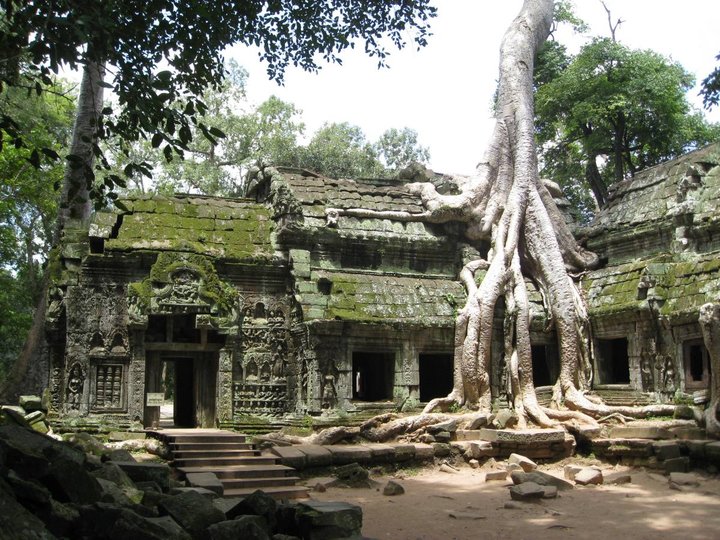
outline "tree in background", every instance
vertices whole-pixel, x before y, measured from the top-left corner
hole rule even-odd
[[[720,127],[706,123],[699,111],[693,110],[685,94],[694,85],[693,77],[681,66],[652,51],[631,49],[611,39],[597,38],[590,41],[573,57],[567,55],[563,46],[555,42],[548,42],[542,50],[536,75],[536,129],[543,169],[541,174],[560,183],[569,199],[587,220],[596,206],[601,207],[607,202],[609,186],[647,167],[678,156],[692,149],[710,142],[720,135]],[[589,197],[587,187],[594,197]]]
[[[57,207],[56,189],[63,181],[63,167],[59,162],[41,160],[39,148],[44,148],[46,154],[58,154],[68,145],[74,112],[74,96],[66,85],[56,84],[39,94],[16,88],[6,88],[0,95],[0,113],[11,111],[17,121],[26,127],[26,138],[14,144],[4,144],[0,151],[0,296],[0,380],[4,380],[8,369],[21,349],[32,321],[34,309],[42,293],[44,267],[53,239]]]
[[[430,158],[429,149],[420,145],[418,139],[418,135],[416,131],[407,127],[402,129],[391,128],[385,131],[374,145],[379,159],[383,164],[385,168],[393,171],[397,171],[408,166],[411,162],[427,163]]]
[[[706,108],[709,109],[720,104],[720,66],[718,66],[703,80],[700,95],[703,95],[703,103]],[[716,60],[720,61],[720,54],[716,56]]]

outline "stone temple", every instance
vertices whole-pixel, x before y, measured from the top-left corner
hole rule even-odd
[[[159,401],[172,396],[174,425],[184,427],[240,427],[254,421],[283,423],[309,415],[338,420],[370,410],[410,410],[451,391],[455,314],[466,298],[457,273],[476,252],[464,241],[462,226],[344,216],[337,208],[419,212],[422,205],[401,180],[357,180],[325,178],[306,171],[268,168],[251,180],[251,198],[234,199],[187,195],[125,199],[123,210],[96,213],[88,230],[68,229],[50,267],[52,284],[48,300],[44,346],[25,380],[24,392],[48,391],[51,421],[78,425],[155,426],[159,420]],[[693,398],[702,402],[711,374],[698,322],[698,308],[707,301],[717,301],[720,288],[720,145],[713,145],[643,172],[615,186],[610,202],[589,227],[577,229],[576,236],[603,259],[600,268],[582,276],[581,282],[591,320],[594,356],[593,391],[611,404],[643,404]],[[541,296],[528,281],[533,306],[533,373],[540,400],[547,400],[558,373],[558,354],[554,332],[546,331]],[[493,363],[493,396],[498,403],[505,401],[500,317]],[[453,189],[448,178],[438,175],[431,180],[446,189]]]

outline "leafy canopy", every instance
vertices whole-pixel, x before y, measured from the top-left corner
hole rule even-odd
[[[718,134],[718,127],[707,124],[699,112],[692,109],[685,94],[693,86],[693,78],[683,67],[652,51],[631,49],[613,40],[596,38],[584,46],[575,57],[569,57],[561,45],[550,41],[543,49],[536,74],[536,129],[545,175],[561,183],[569,196],[574,198],[587,191],[576,185],[583,177],[600,207],[607,201],[607,189],[610,184],[647,167],[679,155],[693,148],[711,141]],[[572,201],[587,212],[594,206],[586,197]]]
[[[339,62],[342,51],[358,43],[383,66],[388,53],[387,44],[403,48],[409,40],[423,47],[429,34],[429,21],[437,13],[427,0],[409,0],[382,2],[366,0],[325,0],[317,2],[297,2],[293,0],[260,0],[203,2],[195,0],[108,0],[34,2],[8,0],[0,11],[0,87],[21,86],[41,93],[61,67],[77,68],[89,62],[107,66],[110,76],[107,85],[117,97],[118,111],[105,108],[97,124],[99,139],[116,138],[128,143],[147,137],[167,154],[184,155],[196,129],[212,143],[225,134],[219,128],[207,125],[199,119],[209,108],[201,97],[206,88],[219,88],[224,78],[222,50],[234,44],[258,46],[271,78],[281,82],[286,68],[291,65],[307,70],[318,70],[322,61]],[[22,141],[23,127],[10,110],[0,112],[0,127],[5,129],[5,140]],[[150,174],[150,170],[145,164],[128,165],[125,172]],[[107,185],[123,184],[118,175],[110,173]],[[110,169],[110,165],[99,150],[99,168]]]

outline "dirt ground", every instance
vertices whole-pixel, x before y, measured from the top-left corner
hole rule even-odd
[[[485,469],[472,469],[464,465],[458,473],[440,472],[437,467],[397,472],[391,476],[372,476],[379,484],[374,488],[328,488],[326,492],[311,492],[312,499],[352,502],[363,508],[363,536],[379,540],[494,539],[563,539],[574,538],[611,540],[701,539],[720,538],[720,480],[717,476],[695,471],[700,483],[699,487],[683,487],[681,492],[670,488],[666,477],[648,470],[606,465],[600,465],[605,475],[625,470],[631,474],[632,483],[623,485],[577,486],[572,490],[560,492],[558,498],[542,500],[536,503],[518,503],[519,508],[509,510],[503,506],[511,500],[507,488],[512,482],[492,481],[484,483]],[[382,495],[382,488],[391,477],[405,488],[405,494],[390,497]],[[543,471],[562,477],[562,466],[540,466]]]

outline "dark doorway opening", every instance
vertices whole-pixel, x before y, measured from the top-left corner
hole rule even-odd
[[[420,402],[427,402],[438,397],[445,397],[451,392],[453,385],[453,354],[419,354],[419,378]]]
[[[710,365],[708,353],[703,341],[699,340],[694,340],[684,343],[683,348],[683,354],[685,378],[685,385],[686,389],[699,389],[708,388],[711,376],[710,369]]]
[[[179,358],[166,361],[166,364],[174,364],[174,389],[173,412],[173,422],[176,427],[196,427],[195,407],[196,399],[194,393],[194,365],[192,358]]]
[[[630,382],[628,348],[628,342],[626,338],[619,338],[615,339],[601,339],[597,340],[597,365],[599,384],[626,384]]]
[[[559,375],[559,360],[557,352],[557,347],[553,345],[532,345],[531,351],[534,387],[550,386],[554,385]]]
[[[395,353],[353,352],[352,358],[353,366],[353,399],[364,401],[376,401],[391,400],[393,396],[394,373]]]

